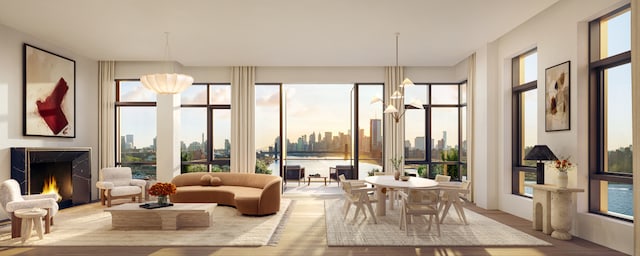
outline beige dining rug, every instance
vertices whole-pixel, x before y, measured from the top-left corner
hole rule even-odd
[[[291,199],[282,199],[280,211],[276,214],[267,216],[255,217],[241,215],[235,208],[224,206],[217,206],[213,213],[213,220],[209,228],[198,227],[175,230],[113,230],[111,226],[111,214],[103,211],[105,207],[95,203],[68,208],[60,211],[55,217],[55,224],[52,228],[50,233],[44,235],[44,239],[40,240],[34,232],[31,238],[22,244],[20,238],[11,239],[10,225],[0,226],[0,246],[252,246],[275,245],[278,241],[279,235],[287,221],[292,203]]]
[[[343,200],[325,200],[325,207],[327,240],[328,246],[517,246],[550,246],[551,244],[469,210],[464,209],[469,225],[465,225],[460,222],[453,207],[447,215],[443,224],[440,225],[441,231],[441,237],[437,236],[435,224],[431,227],[431,231],[427,231],[428,226],[423,218],[414,217],[407,236],[404,230],[399,229],[400,212],[397,208],[393,210],[387,209],[386,216],[379,216],[376,225],[368,212],[366,220],[361,213],[354,221],[355,206],[352,206],[345,221],[343,210]]]

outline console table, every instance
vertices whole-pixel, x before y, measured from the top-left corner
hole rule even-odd
[[[568,232],[571,228],[572,207],[572,194],[585,191],[579,188],[560,188],[555,185],[543,184],[525,184],[525,186],[532,187],[534,191],[533,194],[533,217],[532,221],[534,230],[540,230],[546,234],[550,234],[554,238],[562,240],[570,240],[573,236]]]

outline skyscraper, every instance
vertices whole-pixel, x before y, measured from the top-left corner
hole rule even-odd
[[[380,119],[371,119],[370,121],[370,125],[371,147],[371,151],[374,152],[381,152],[382,150],[382,132],[381,127],[382,129],[382,120]]]

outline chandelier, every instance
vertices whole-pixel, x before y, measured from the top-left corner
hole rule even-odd
[[[143,85],[147,88],[159,94],[175,94],[180,93],[192,84],[194,80],[191,76],[182,74],[172,73],[158,73],[154,74],[150,74],[141,76],[140,80]],[[169,66],[169,45],[168,32],[165,32],[166,45],[165,46],[165,63]]]
[[[397,108],[401,106],[400,104],[404,104],[404,87],[415,86],[413,82],[409,78],[405,78],[402,82],[390,97],[390,101],[387,105],[382,98],[377,96],[373,97],[370,103],[373,104],[379,102],[383,103],[384,110],[383,114],[390,114],[396,123],[398,123],[405,113],[406,109],[404,109],[400,112]],[[422,103],[418,99],[414,99],[408,104],[417,109],[423,109]],[[396,47],[395,62],[397,68],[398,66],[398,43],[399,33],[396,33]]]

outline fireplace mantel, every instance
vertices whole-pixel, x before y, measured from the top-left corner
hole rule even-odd
[[[73,195],[69,206],[74,205],[89,203],[91,199],[91,148],[87,147],[15,147],[11,149],[11,178],[17,180],[20,185],[23,194],[31,194],[29,180],[31,173],[31,165],[34,164],[69,162],[71,163],[71,177],[73,189]]]

